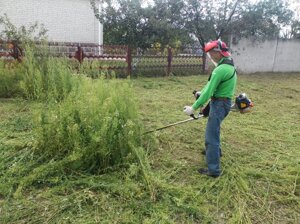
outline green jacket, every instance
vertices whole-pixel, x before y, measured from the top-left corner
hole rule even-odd
[[[234,73],[236,73],[235,70],[234,66],[226,64],[222,64],[222,63],[225,59],[229,59],[231,58],[224,57],[219,61],[218,65],[213,71],[209,80],[203,89],[202,89],[200,97],[198,98],[192,106],[193,109],[196,110],[200,107],[201,107],[212,97],[226,97],[231,99],[233,96],[235,91],[237,79],[237,75],[236,74],[233,76]]]

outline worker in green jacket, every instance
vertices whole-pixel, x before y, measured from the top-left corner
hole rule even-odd
[[[210,107],[205,135],[205,152],[208,169],[200,168],[199,173],[213,177],[217,177],[221,175],[220,160],[221,153],[220,142],[220,127],[222,122],[229,112],[231,108],[231,100],[235,91],[237,79],[236,71],[231,56],[225,43],[219,40],[209,42],[205,46],[205,51],[216,66],[209,78],[207,83],[202,90],[199,97],[192,106],[184,106],[184,112],[188,115],[192,115],[198,108],[202,108],[210,98],[209,107]]]

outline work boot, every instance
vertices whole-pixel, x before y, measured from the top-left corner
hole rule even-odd
[[[220,176],[220,175],[213,174],[208,171],[208,170],[204,168],[201,168],[197,171],[202,175],[206,175],[210,177],[216,178]]]
[[[206,155],[206,149],[202,150],[201,154],[204,155]],[[222,151],[220,147],[220,157],[222,157]]]

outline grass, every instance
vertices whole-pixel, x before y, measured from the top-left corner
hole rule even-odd
[[[144,174],[146,181],[139,178],[141,170],[134,163],[127,169],[114,170],[102,175],[90,175],[79,172],[72,172],[63,179],[52,179],[49,184],[30,186],[22,195],[14,196],[18,183],[16,177],[6,175],[7,171],[14,169],[17,163],[31,164],[25,159],[30,158],[32,139],[32,116],[39,107],[40,103],[15,99],[0,99],[0,193],[0,223],[300,223],[300,217],[300,109],[299,98],[300,74],[252,74],[254,75],[239,75],[237,93],[245,91],[255,104],[252,114],[231,113],[222,125],[222,177],[215,179],[198,175],[197,169],[205,166],[205,160],[201,152],[204,146],[205,119],[184,124],[166,129],[144,137],[143,146],[148,153],[147,161],[152,168]],[[141,78],[132,80],[137,100],[139,115],[146,131],[188,118],[182,112],[183,106],[193,104],[192,90],[198,89],[206,83],[207,76],[188,76],[189,77]]]

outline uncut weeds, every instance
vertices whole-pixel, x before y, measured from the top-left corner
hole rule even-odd
[[[222,145],[223,155],[222,160],[223,176],[217,179],[199,176],[196,170],[206,164],[200,152],[203,148],[205,124],[205,119],[170,128],[146,137],[143,143],[144,147],[149,153],[148,159],[152,169],[145,168],[147,182],[140,178],[141,173],[137,165],[132,164],[128,170],[118,169],[103,175],[89,175],[79,172],[74,172],[58,180],[52,179],[54,185],[30,186],[19,199],[1,194],[0,199],[0,223],[176,223],[299,223],[300,206],[299,202],[300,194],[299,180],[300,160],[299,143],[300,107],[298,102],[300,78],[299,74],[259,74],[247,76],[239,75],[238,92],[246,92],[255,104],[253,113],[243,115],[233,112],[224,122],[222,128]],[[183,106],[193,103],[192,90],[201,87],[206,82],[207,76],[191,76],[133,80],[134,91],[138,97],[139,114],[145,128],[149,130],[187,118],[182,112]],[[7,183],[17,183],[13,176],[3,179],[6,169],[16,163],[24,162],[26,166],[31,164],[24,160],[26,153],[30,153],[31,132],[30,115],[39,107],[37,103],[21,102],[13,100],[0,100],[1,120],[0,131],[0,183],[4,190]],[[16,188],[9,188],[13,193]]]

